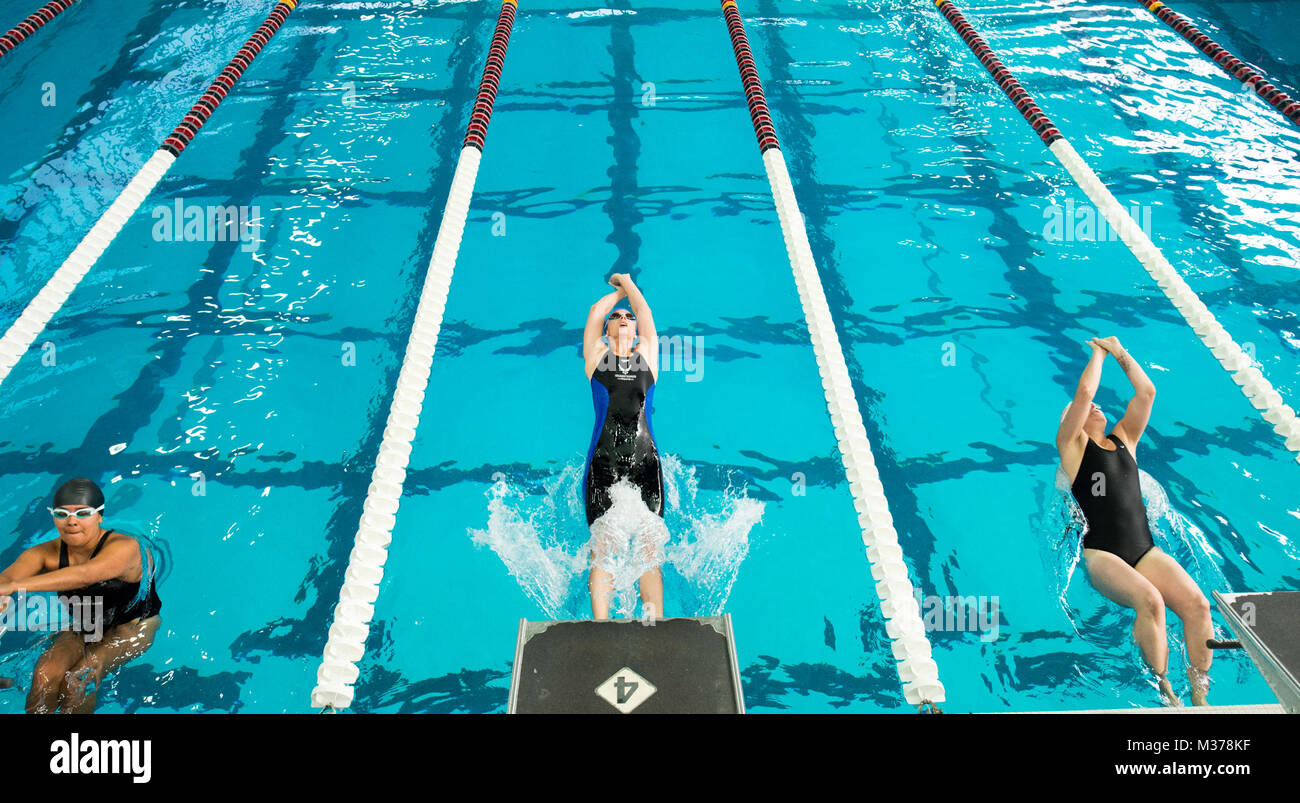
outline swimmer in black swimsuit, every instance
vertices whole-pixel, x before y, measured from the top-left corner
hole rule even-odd
[[[1064,410],[1056,439],[1062,467],[1089,526],[1082,545],[1089,580],[1102,595],[1137,612],[1132,632],[1146,662],[1158,676],[1161,692],[1171,706],[1180,704],[1166,676],[1168,656],[1164,609],[1171,608],[1183,623],[1193,704],[1207,704],[1211,652],[1205,643],[1214,636],[1208,602],[1189,574],[1170,556],[1154,545],[1141,495],[1135,450],[1149,420],[1156,389],[1140,366],[1113,337],[1091,340],[1092,356],[1079,381],[1073,400]],[[1108,353],[1116,359],[1137,391],[1110,435],[1105,435],[1106,417],[1092,400],[1099,386],[1103,364]]]
[[[98,688],[104,677],[145,652],[151,646],[160,622],[160,602],[151,578],[141,594],[145,574],[142,555],[147,554],[133,537],[101,528],[104,502],[102,491],[89,479],[74,479],[61,486],[54,497],[53,519],[60,537],[27,549],[0,576],[0,607],[9,604],[9,595],[18,592],[58,592],[60,597],[87,601],[70,617],[82,629],[60,632],[37,661],[27,702],[27,713],[94,713]],[[93,600],[102,600],[102,620],[96,620]]]
[[[611,487],[622,478],[638,489],[648,516],[659,518],[640,535],[643,562],[655,566],[640,575],[639,588],[645,617],[663,616],[663,599],[660,544],[656,542],[655,531],[663,533],[663,487],[662,472],[650,422],[658,354],[657,335],[649,305],[628,274],[614,274],[608,282],[617,289],[591,306],[584,331],[584,360],[596,410],[595,427],[588,452],[584,486],[587,519],[591,534],[592,564],[589,581],[594,619],[608,619],[613,574],[601,567],[613,545],[603,534],[601,518],[612,506]],[[631,310],[614,307],[626,295]]]

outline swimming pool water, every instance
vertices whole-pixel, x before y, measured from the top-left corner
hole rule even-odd
[[[607,7],[527,2],[518,10],[354,706],[356,711],[504,711],[517,621],[546,614],[493,550],[474,543],[500,481],[529,514],[558,482],[560,508],[574,500],[563,473],[582,463],[593,413],[577,347],[585,313],[611,272],[631,272],[652,303],[659,330],[703,346],[701,372],[664,371],[656,395],[655,436],[699,487],[679,526],[725,511],[738,494],[763,505],[761,523],[722,534],[735,585],[668,596],[667,615],[694,615],[723,597],[732,616],[749,711],[905,711],[811,350],[721,14],[715,4],[617,2]],[[105,484],[109,513],[147,526],[169,553],[162,628],[154,648],[105,684],[100,711],[305,711],[498,7],[497,3],[342,0],[302,3],[38,340],[55,344],[54,366],[35,347],[0,388],[0,508],[10,525],[0,562],[52,533],[45,501],[61,478],[84,474]],[[750,2],[740,6],[913,580],[924,595],[997,598],[997,639],[956,630],[930,633],[951,711],[1025,711],[1158,705],[1128,634],[1129,621],[1089,588],[1056,516],[1054,428],[1095,335],[1118,335],[1160,387],[1141,465],[1196,531],[1161,530],[1208,592],[1300,588],[1296,462],[1120,242],[1050,241],[1043,233],[1053,207],[1087,201],[928,1]],[[1300,132],[1134,2],[966,2],[964,12],[1120,200],[1150,214],[1152,238],[1293,407],[1299,399]],[[10,324],[271,7],[270,2],[155,0],[136,4],[80,3],[1,61],[0,326]],[[1175,5],[1224,46],[1300,97],[1300,24],[1286,2],[1203,2]],[[256,207],[261,243],[156,240],[153,210],[176,203]],[[1272,703],[1267,687],[1242,655],[1216,656],[1212,702]],[[32,639],[6,633],[0,671],[23,679],[35,657]],[[1111,364],[1097,400],[1114,420],[1128,384]],[[583,536],[561,510],[555,540],[573,547]],[[0,691],[0,711],[22,711],[21,691]],[[1185,691],[1182,659],[1171,658],[1171,678]],[[582,615],[581,583],[566,604]]]

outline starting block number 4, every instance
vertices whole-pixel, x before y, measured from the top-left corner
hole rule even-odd
[[[617,672],[595,689],[595,693],[623,713],[629,713],[638,707],[657,691],[656,687],[630,668],[624,667]]]

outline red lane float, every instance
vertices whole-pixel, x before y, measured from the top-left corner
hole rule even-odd
[[[935,0],[935,4],[970,49],[1046,145],[1050,147],[1061,135],[1056,126],[1036,104],[1032,98],[1005,66],[959,10],[948,0]]]
[[[0,56],[5,55],[41,27],[48,23],[57,15],[73,5],[80,0],[52,0],[0,37]]]
[[[184,116],[181,122],[163,142],[160,148],[178,157],[190,142],[268,41],[278,30],[291,11],[295,8],[298,0],[280,0],[267,18],[244,44],[199,99]]]
[[[516,13],[516,3],[512,0],[502,5],[490,47],[479,89],[468,126],[463,146],[472,146],[482,151],[487,130],[504,63],[504,59]]]
[[[1262,75],[1201,32],[1185,17],[1175,12],[1159,0],[1139,0],[1151,13],[1208,56],[1226,72],[1252,89],[1262,98],[1294,123],[1300,126],[1300,104],[1265,79]]]
[[[767,105],[761,83],[752,55],[740,16],[735,2],[727,2],[722,5],[724,15],[740,72],[747,102],[761,152],[779,146],[769,109]]]

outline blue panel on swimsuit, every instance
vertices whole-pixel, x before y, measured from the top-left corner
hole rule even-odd
[[[607,388],[593,377],[591,381],[595,412],[595,426],[587,454],[583,480],[584,498],[586,494],[587,479],[595,449],[604,426],[609,403],[609,394]]]

